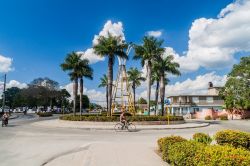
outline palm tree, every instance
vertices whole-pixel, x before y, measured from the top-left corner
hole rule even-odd
[[[164,48],[161,48],[161,46],[163,42],[163,40],[158,40],[157,38],[150,36],[145,36],[143,39],[143,44],[141,45],[134,45],[135,51],[134,59],[141,59],[141,63],[143,67],[146,63],[147,71],[147,104],[148,114],[150,114],[150,105],[151,87],[151,76],[152,64],[155,56],[160,55],[164,52]]]
[[[164,106],[165,90],[166,80],[165,80],[167,72],[168,73],[175,75],[181,75],[180,71],[178,70],[179,66],[179,64],[178,63],[173,61],[174,59],[175,58],[171,55],[167,55],[167,57],[164,57],[163,54],[162,54],[155,57],[156,59],[155,67],[157,68],[160,75],[160,96],[161,102],[162,114],[163,117],[164,113]]]
[[[140,86],[141,85],[141,81],[145,81],[145,79],[146,78],[142,77],[142,72],[140,71],[136,68],[130,68],[127,73],[128,73],[128,81],[131,82],[133,91],[133,95],[134,99],[133,104],[135,109],[136,109],[135,104],[135,91],[136,87]]]
[[[110,34],[108,34],[108,37],[100,36],[98,39],[98,44],[93,47],[95,53],[102,57],[108,57],[108,75],[107,73],[108,79],[108,111],[109,115],[111,115],[112,97],[112,93],[113,75],[113,67],[115,59],[116,56],[127,59],[128,57],[125,51],[126,47],[127,49],[127,44],[122,40],[121,36],[113,36]]]
[[[107,110],[108,108],[108,79],[106,74],[105,73],[101,79],[100,77],[101,82],[98,87],[105,87],[106,89],[106,98]]]
[[[77,69],[81,60],[79,55],[75,52],[71,52],[73,53],[69,53],[65,59],[64,63],[63,63],[60,65],[63,71],[70,71],[69,76],[70,76],[70,80],[73,81],[73,97],[74,95],[73,104],[73,110],[74,116],[76,113],[76,102],[78,87],[78,80]]]
[[[81,59],[81,62],[80,60],[79,65],[76,71],[77,73],[77,75],[80,80],[80,115],[82,115],[82,104],[83,88],[83,77],[87,78],[91,80],[93,79],[93,70],[89,65],[89,60],[87,59]],[[82,56],[80,55],[79,55],[80,57]]]
[[[156,112],[158,108],[158,103],[159,91],[160,81],[160,77],[159,68],[158,70],[155,64],[154,66],[154,64],[158,62],[154,61],[153,67],[152,72],[152,78],[151,82],[153,86],[154,83],[156,83],[155,98],[155,104],[156,102],[155,109],[155,114],[156,116]],[[165,85],[167,85],[169,81],[169,79],[167,78],[165,78]]]

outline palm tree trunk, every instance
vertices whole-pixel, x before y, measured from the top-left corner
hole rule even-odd
[[[80,115],[82,115],[82,104],[84,103],[82,103],[83,89],[83,79],[81,76],[80,81]]]
[[[107,112],[108,110],[108,84],[106,87],[106,102]]]
[[[165,84],[164,80],[165,78],[164,74],[165,73],[161,74],[160,79],[160,92],[161,104],[162,112],[162,116],[164,116],[164,104],[165,90]]]
[[[147,103],[148,115],[150,115],[150,104],[151,90],[151,67],[152,69],[151,63],[152,62],[148,61],[147,68],[147,72],[148,78],[147,76],[148,81],[147,79],[148,83],[147,92]]]
[[[112,99],[112,86],[113,82],[112,84],[113,80],[113,58],[111,57],[114,57],[110,55],[109,57],[108,64],[108,111],[109,115],[111,115]]]
[[[156,81],[156,85],[155,98],[155,104],[156,102],[155,109],[155,114],[156,116],[156,111],[158,108],[158,103],[159,89],[159,80]]]
[[[73,105],[73,113],[75,117],[76,114],[76,101],[77,97],[78,83],[78,78],[76,78],[74,79],[73,88],[73,94],[74,98]]]
[[[136,98],[135,95],[136,95],[135,92],[135,85],[134,83],[132,87],[133,89],[133,98],[134,98],[133,102],[135,113],[136,113],[135,99]]]

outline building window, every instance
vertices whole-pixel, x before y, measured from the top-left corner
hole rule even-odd
[[[213,97],[207,97],[206,100],[207,103],[213,103]]]
[[[199,97],[192,97],[192,101],[195,103],[199,103]]]

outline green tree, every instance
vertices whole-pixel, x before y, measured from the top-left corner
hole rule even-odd
[[[106,74],[105,73],[101,79],[100,77],[100,81],[101,81],[98,87],[105,87],[106,89],[106,103],[107,107],[106,107],[108,110],[108,79]]]
[[[82,101],[83,97],[83,78],[87,78],[88,79],[93,80],[93,70],[89,65],[89,60],[85,59],[81,59],[78,66],[77,67],[76,72],[77,76],[80,80],[80,115],[82,115],[82,111],[83,105]]]
[[[161,47],[163,42],[163,40],[158,40],[157,38],[153,37],[145,36],[143,39],[143,44],[141,45],[134,45],[135,51],[134,59],[140,59],[141,61],[142,66],[144,66],[146,63],[147,71],[147,102],[148,114],[150,114],[150,104],[151,88],[151,84],[152,64],[154,59],[157,55],[161,55],[164,51],[164,48]]]
[[[78,87],[78,73],[79,65],[81,61],[81,57],[75,52],[71,52],[73,53],[69,53],[65,59],[64,63],[63,63],[60,65],[63,71],[69,71],[70,80],[73,81],[73,110],[74,116],[76,113],[76,102]]]
[[[224,87],[219,92],[220,96],[224,99],[226,108],[228,112],[232,113],[232,119],[234,113],[239,113],[244,114],[244,112],[250,109],[250,62],[250,58],[249,56],[247,57],[242,57],[240,63],[234,65],[232,70],[228,75],[228,79]]]
[[[160,70],[157,68],[158,66],[154,64],[159,62],[156,61],[153,63],[152,76],[151,80],[152,86],[155,82],[156,83],[155,98],[155,113],[154,113],[156,116],[156,112],[158,109],[158,100],[159,94],[160,78]],[[165,78],[165,85],[167,85],[169,81],[169,79],[167,78]]]
[[[14,106],[16,98],[19,93],[20,93],[21,89],[20,89],[16,87],[10,87],[12,88],[8,88],[5,92],[5,102],[6,106],[8,106],[12,109],[13,109],[15,105]]]
[[[128,57],[125,51],[125,50],[128,47],[126,43],[122,40],[121,36],[115,37],[117,36],[113,36],[110,34],[108,34],[108,37],[100,36],[98,39],[98,44],[93,47],[95,53],[102,57],[108,57],[108,75],[107,73],[108,81],[108,111],[109,115],[111,115],[112,97],[112,93],[113,75],[113,67],[115,59],[116,56],[127,59]]]
[[[142,97],[138,100],[138,104],[147,104],[147,101],[143,98]]]
[[[136,87],[140,86],[141,85],[141,81],[145,81],[145,79],[146,78],[142,77],[142,72],[140,71],[136,68],[130,68],[127,73],[128,73],[128,81],[131,83],[133,91],[133,99],[134,97],[133,103],[135,110],[136,108],[135,104],[136,92],[135,94]]]
[[[173,75],[179,75],[181,74],[178,68],[179,68],[179,64],[178,63],[173,61],[174,59],[175,58],[171,55],[169,55],[165,56],[164,54],[160,54],[155,57],[156,59],[155,68],[159,70],[160,78],[160,96],[161,102],[162,114],[163,117],[164,113],[164,106],[165,90],[165,86],[167,82],[166,81],[166,74],[169,73]]]

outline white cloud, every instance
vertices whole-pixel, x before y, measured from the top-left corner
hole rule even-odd
[[[105,24],[103,28],[99,33],[99,34],[94,36],[94,38],[92,42],[93,42],[93,45],[97,45],[98,43],[98,38],[101,36],[108,37],[108,34],[111,34],[113,36],[117,36],[115,37],[121,36],[122,40],[125,40],[125,36],[123,31],[124,31],[122,22],[112,23],[111,19],[110,21],[109,19]]]
[[[90,102],[91,102],[102,105],[102,106],[106,106],[106,94],[100,91],[94,90],[96,89],[88,89],[84,87],[84,91],[83,94],[88,96],[90,100]],[[64,86],[60,86],[60,89],[65,89],[69,92],[71,96],[70,100],[73,100],[73,83],[70,83]],[[79,91],[78,89],[78,93],[79,95]]]
[[[213,82],[214,86],[224,86],[225,83],[227,79],[226,75],[222,76],[216,75],[215,72],[211,72],[203,75],[199,75],[193,80],[189,78],[182,82],[176,82],[175,84],[166,86],[166,94],[167,96],[171,95],[190,94],[207,94],[208,82]]]
[[[6,89],[14,87],[21,88],[19,89],[27,88],[28,87],[26,83],[22,83],[18,81],[14,80],[10,80],[7,84],[6,82]],[[1,93],[0,97],[1,97],[4,87],[4,82],[0,82],[0,95]]]
[[[222,76],[216,75],[216,73],[215,72],[211,72],[203,75],[199,75],[194,79],[193,80],[189,78],[182,82],[177,82],[174,84],[167,85],[165,91],[166,96],[177,95],[181,95],[190,94],[188,95],[195,94],[207,94],[208,84],[208,82],[213,82],[214,86],[224,86],[224,83],[225,85],[227,79],[226,75]],[[138,98],[141,97],[145,98],[146,100],[147,95],[147,91],[145,86],[143,91],[142,91],[138,94]],[[154,99],[155,97],[155,88],[152,88],[151,95],[151,99]]]
[[[238,0],[233,3],[229,4],[226,8],[222,9],[220,13],[216,19],[208,18],[200,18],[195,20],[192,24],[192,26],[189,31],[189,38],[188,49],[187,54],[183,56],[176,55],[176,61],[180,63],[182,70],[187,71],[193,71],[198,70],[201,66],[209,69],[214,68],[222,68],[231,66],[235,61],[234,57],[236,53],[243,52],[250,52],[250,0]]]
[[[160,30],[156,30],[158,31],[148,31],[147,34],[149,36],[158,37],[162,36],[162,31]]]
[[[100,61],[104,61],[105,59],[105,58],[95,54],[93,48],[90,48],[85,51],[86,52],[80,51],[76,53],[83,55],[81,57],[82,59],[85,58],[89,60],[90,64],[92,64],[96,63]]]
[[[109,19],[105,24],[103,28],[99,33],[99,34],[94,36],[94,38],[92,42],[93,45],[97,45],[98,43],[98,38],[101,36],[107,37],[109,32],[112,36],[121,36],[123,41],[125,38],[122,22],[112,23],[111,19],[110,21]],[[96,63],[100,61],[104,61],[105,59],[105,57],[102,57],[94,53],[94,49],[93,48],[89,48],[85,51],[78,51],[79,54],[82,54],[82,58],[85,58],[89,60],[90,62],[90,64],[92,64]]]
[[[6,73],[14,69],[12,68],[11,67],[12,63],[12,59],[8,57],[6,57],[2,55],[0,55],[0,73]]]

